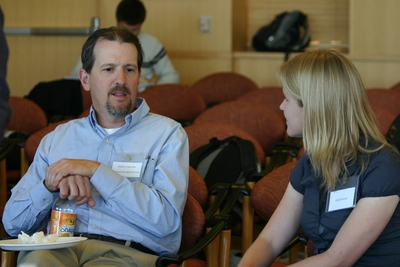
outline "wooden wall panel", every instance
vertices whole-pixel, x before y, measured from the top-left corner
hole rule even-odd
[[[351,0],[351,19],[350,23],[351,27],[350,38],[350,43],[351,47],[350,53],[354,55],[371,55],[400,56],[400,51],[399,47],[400,39],[400,35],[399,31],[400,25],[400,17],[398,13],[400,9],[400,1],[396,0],[382,0],[378,1],[374,0]]]
[[[239,0],[233,0],[232,5],[232,33],[233,31],[232,40],[232,51],[243,51],[247,50],[248,23],[248,19],[249,15],[248,5],[247,1]]]
[[[381,58],[365,57],[349,56],[349,58],[354,64],[358,70],[363,81],[365,88],[389,88],[396,84],[400,82],[400,58]]]
[[[281,86],[280,82],[276,79],[276,72],[279,67],[284,61],[283,57],[277,53],[240,52],[235,52],[234,55],[233,70],[249,77],[255,81],[260,87],[267,86]],[[400,57],[371,57],[348,55],[346,56],[351,60],[358,70],[364,84],[365,88],[388,88],[400,82]],[[297,55],[295,52],[291,57]]]
[[[143,26],[143,30],[156,36],[164,45],[167,51],[176,52],[205,52],[203,51],[213,52],[217,51],[222,52],[228,52],[232,50],[232,0],[145,0],[143,1],[148,11],[148,16]],[[212,33],[200,33],[199,28],[199,19],[201,15],[210,15],[212,18]]]
[[[218,53],[216,54],[211,53],[199,54],[181,54],[171,53],[171,58],[177,71],[180,73],[181,83],[187,85],[191,85],[199,79],[207,75],[215,72],[228,71],[232,71],[232,59],[231,54]]]
[[[266,86],[281,86],[280,82],[276,79],[276,72],[279,67],[284,61],[284,55],[281,53],[269,53],[247,52],[235,52],[234,54],[233,71],[237,72],[250,78],[257,84],[260,88]]]
[[[59,79],[70,74],[70,70],[74,67],[80,55],[81,47],[88,36],[43,36],[21,35],[7,35],[6,37],[10,51],[10,55],[8,63],[7,81],[9,85],[11,95],[20,96],[25,96],[39,82]],[[61,27],[81,27],[85,28],[90,27],[92,18],[96,16],[98,8],[96,0],[70,0],[66,1],[58,0],[37,0],[33,1],[23,0],[2,0],[1,4],[5,17],[5,27],[21,27],[25,28],[36,27],[48,27],[52,28]]]

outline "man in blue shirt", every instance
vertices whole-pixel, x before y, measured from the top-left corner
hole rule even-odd
[[[80,266],[84,263],[120,266],[153,266],[158,254],[175,253],[179,250],[182,229],[181,220],[187,194],[188,178],[188,143],[187,136],[180,124],[168,118],[150,113],[149,108],[144,100],[136,97],[139,84],[143,54],[137,37],[127,30],[113,27],[98,30],[89,37],[82,49],[83,68],[78,72],[83,88],[91,93],[93,106],[88,117],[71,121],[58,127],[41,141],[32,164],[20,182],[13,188],[11,198],[7,203],[3,216],[3,221],[6,231],[13,237],[23,231],[30,235],[48,226],[50,210],[53,202],[60,196],[75,200],[77,205],[77,219],[74,233],[90,239],[72,247],[54,250],[42,250],[19,253],[18,263],[38,264],[42,266]]]

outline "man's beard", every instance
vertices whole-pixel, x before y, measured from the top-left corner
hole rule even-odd
[[[107,101],[106,106],[108,113],[114,116],[121,117],[128,115],[131,111],[132,105],[132,100],[130,99],[127,105],[124,107],[117,108],[111,105],[109,101]],[[108,94],[109,95],[111,95],[117,92],[122,92],[128,95],[131,95],[128,89],[124,86],[117,86],[112,88],[111,88]]]

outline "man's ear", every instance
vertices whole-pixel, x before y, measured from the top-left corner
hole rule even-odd
[[[79,78],[81,82],[82,86],[86,91],[90,91],[90,82],[89,84],[90,78],[90,76],[82,67],[79,71]]]

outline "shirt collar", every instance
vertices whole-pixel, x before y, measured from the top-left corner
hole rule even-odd
[[[117,132],[130,130],[132,128],[138,123],[146,116],[149,114],[150,109],[146,102],[143,98],[142,98],[137,97],[136,100],[135,105],[135,109],[132,113],[128,114],[125,118],[125,125],[122,126]],[[100,131],[104,131],[100,125],[98,124],[95,112],[93,106],[91,106],[90,111],[88,118],[91,125],[94,130],[97,131],[100,129],[102,130]]]

